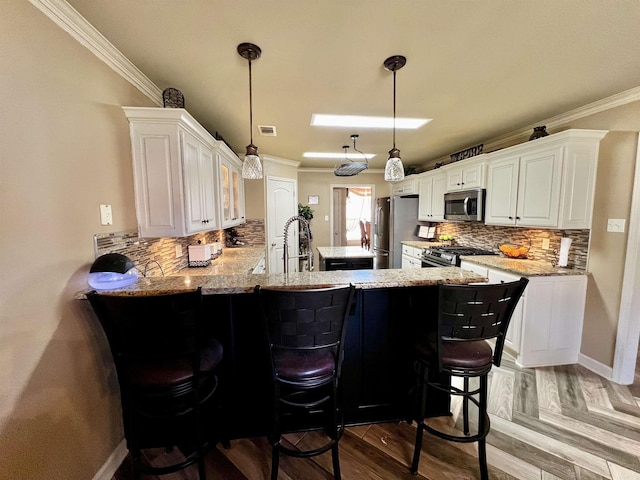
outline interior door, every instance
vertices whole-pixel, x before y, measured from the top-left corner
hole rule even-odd
[[[346,210],[347,188],[337,188],[333,187],[333,225],[332,246],[347,246],[346,218]]]
[[[266,224],[267,246],[267,257],[268,261],[267,268],[269,273],[284,273],[284,267],[283,259],[284,253],[284,227],[288,219],[297,215],[297,181],[293,179],[266,176],[266,204],[267,220]],[[291,224],[288,233],[289,256],[297,256],[299,251],[298,238],[299,225],[297,221]],[[289,260],[289,272],[298,271],[298,258]]]

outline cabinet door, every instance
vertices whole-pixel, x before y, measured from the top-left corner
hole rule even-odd
[[[444,220],[444,213],[445,209],[444,202],[444,195],[447,189],[447,179],[446,175],[442,174],[433,177],[431,193],[431,216],[430,220],[435,221],[440,221]]]
[[[220,210],[221,222],[223,228],[231,227],[239,224],[244,223],[244,196],[243,181],[241,177],[241,172],[240,163],[232,152],[223,150],[221,145],[217,152],[217,157],[219,166],[220,202],[221,206]]]
[[[180,134],[182,146],[185,198],[185,222],[187,232],[192,233],[218,228],[215,221],[214,179],[213,174],[213,160],[211,151],[194,137],[183,130]]]
[[[516,221],[516,212],[518,193],[518,182],[519,158],[515,157],[510,157],[489,163],[485,216],[485,223],[496,225],[515,225]]]
[[[522,156],[520,160],[518,190],[517,217],[517,224],[524,226],[534,226],[557,227],[558,223],[560,193],[562,178],[562,147],[556,147],[538,152]]]
[[[135,192],[135,202],[138,225],[138,232],[141,237],[175,237],[184,235],[181,183],[182,177],[180,142],[176,127],[172,125],[138,124],[131,123],[131,130]]]
[[[587,276],[532,277],[526,289],[526,300],[523,320],[521,349],[517,364],[526,367],[569,364],[577,363],[580,350],[586,293]]]
[[[480,188],[484,186],[483,183],[485,168],[485,164],[483,163],[478,164],[463,168],[461,176],[462,184],[462,189]]]
[[[520,352],[521,333],[522,329],[526,289],[525,292],[517,304],[512,316],[505,338],[505,345],[516,353]],[[507,274],[507,273],[491,269],[488,269],[489,284],[509,283],[510,282],[518,281],[520,277]]]
[[[418,211],[418,219],[424,221],[440,221],[444,220],[444,195],[447,189],[447,174],[443,174],[433,175],[420,179],[418,183],[419,200]]]
[[[432,212],[432,200],[433,196],[432,192],[433,186],[433,177],[430,176],[425,178],[420,178],[418,185],[419,196],[418,207],[418,220],[427,221],[431,220]]]
[[[457,168],[453,168],[447,171],[447,191],[454,191],[471,189],[484,187],[484,183],[485,163],[477,163],[472,165],[462,166]]]

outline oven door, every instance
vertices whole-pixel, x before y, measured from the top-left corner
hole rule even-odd
[[[422,268],[442,267],[453,266],[448,260],[441,259],[440,257],[428,255],[423,255],[421,260],[421,264]]]

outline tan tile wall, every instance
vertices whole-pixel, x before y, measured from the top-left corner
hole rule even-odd
[[[98,234],[94,236],[94,249],[96,257],[108,253],[116,252],[127,256],[133,260],[135,265],[141,272],[151,276],[170,275],[188,266],[188,245],[197,245],[199,240],[202,244],[225,241],[225,230],[216,230],[180,238],[156,238],[144,239],[138,238],[137,232],[133,231],[104,234]],[[265,245],[264,220],[248,220],[245,224],[234,228],[247,245]],[[181,248],[181,255],[176,258],[176,248],[179,244]]]
[[[569,253],[568,266],[574,268],[587,271],[587,264],[590,230],[564,230],[534,229],[494,226],[471,223],[442,222],[437,225],[437,235],[453,235],[456,244],[493,250],[498,253],[498,245],[507,242],[524,245],[531,245],[527,258],[555,263],[558,259],[561,238],[565,236],[572,239],[572,244]],[[544,238],[549,239],[549,250],[542,249],[542,242]]]

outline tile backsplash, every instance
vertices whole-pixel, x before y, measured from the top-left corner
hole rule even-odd
[[[492,250],[499,254],[498,245],[507,242],[528,246],[530,243],[530,248],[527,258],[544,261],[555,264],[558,260],[561,238],[564,236],[572,239],[572,244],[569,251],[568,266],[580,270],[587,271],[587,265],[590,230],[566,230],[532,229],[517,227],[507,227],[461,222],[442,222],[437,225],[437,235],[453,235],[456,244]],[[542,245],[543,239],[549,239],[549,249],[543,249]]]
[[[199,240],[202,244],[225,241],[225,230],[214,230],[193,235],[188,237],[172,238],[139,238],[136,231],[131,231],[94,235],[94,249],[96,258],[101,255],[114,252],[123,254],[132,259],[137,268],[143,273],[149,276],[155,276],[170,275],[188,266],[188,245],[197,245]],[[264,220],[248,220],[245,224],[234,227],[246,245],[265,245]],[[179,245],[182,254],[176,257],[176,249]]]

